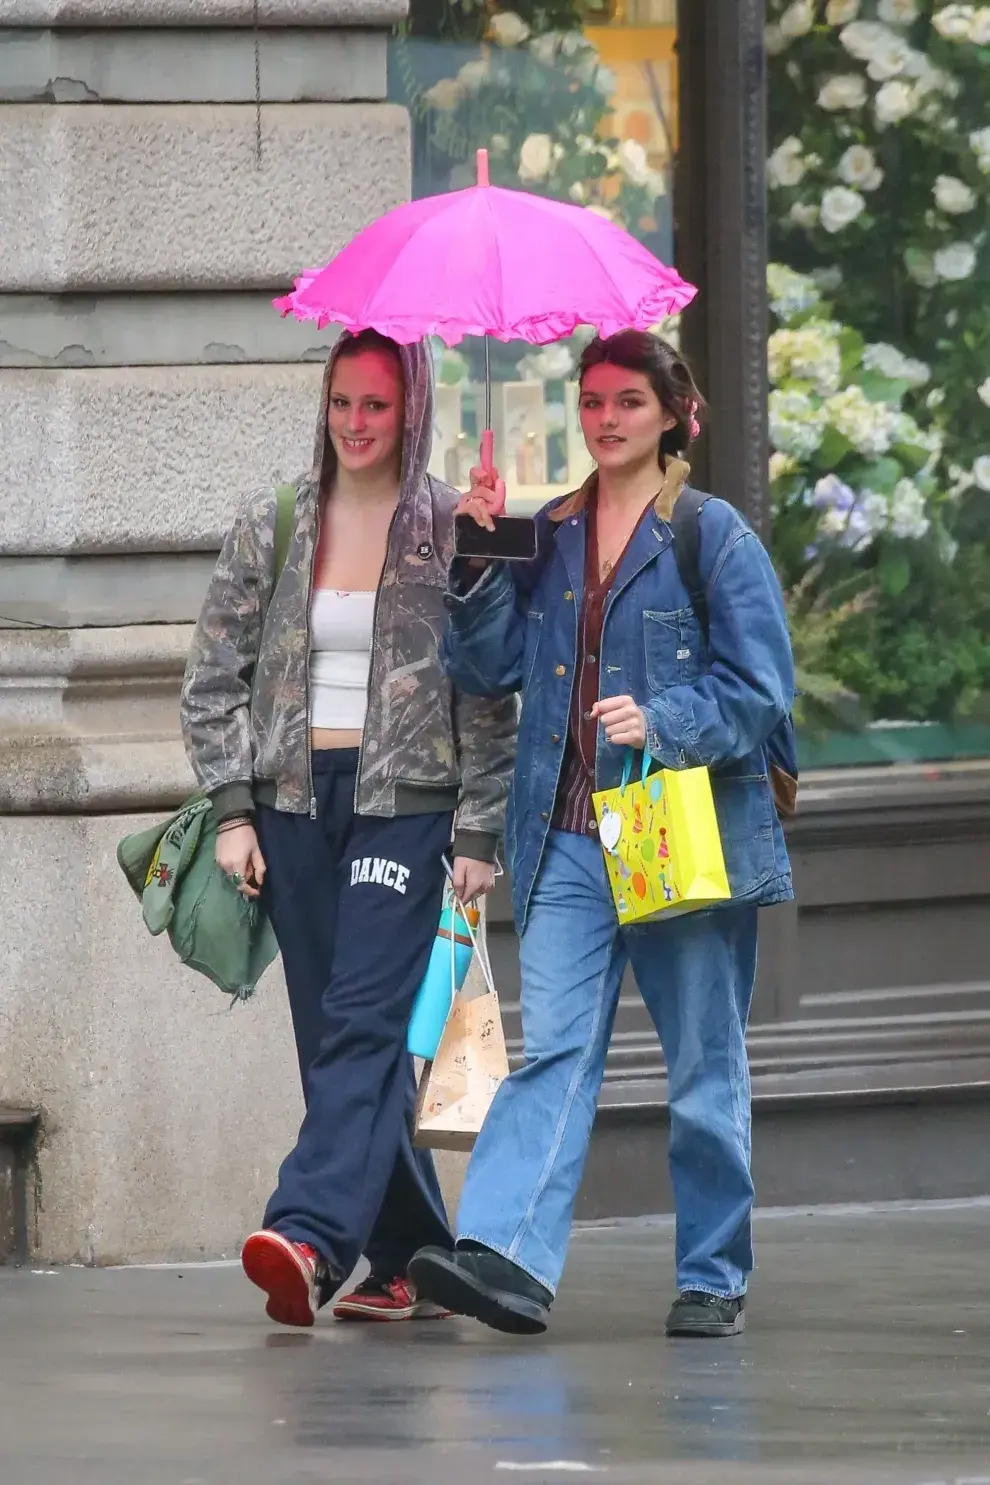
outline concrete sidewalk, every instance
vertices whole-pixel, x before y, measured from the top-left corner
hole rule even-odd
[[[376,1328],[339,1326],[328,1318],[308,1333],[274,1329],[237,1267],[31,1273],[0,1270],[0,1483],[6,1485],[347,1485],[374,1481],[386,1485],[543,1485],[587,1478],[621,1485],[990,1485],[990,1202],[963,1205],[763,1216],[758,1221],[759,1260],[745,1337],[718,1343],[666,1342],[661,1323],[671,1295],[673,1233],[668,1223],[640,1223],[579,1231],[548,1335],[523,1343],[458,1320]]]

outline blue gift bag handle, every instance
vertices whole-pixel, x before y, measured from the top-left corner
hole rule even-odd
[[[624,793],[631,779],[633,758],[636,750],[630,747],[626,749],[623,765],[620,787],[620,794]],[[655,761],[649,751],[644,749],[642,755],[641,777],[640,782],[645,784],[652,766]]]

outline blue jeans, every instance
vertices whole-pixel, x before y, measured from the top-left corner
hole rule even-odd
[[[553,1292],[563,1269],[575,1202],[588,1147],[623,973],[629,962],[662,1044],[668,1069],[670,1121],[669,1160],[677,1220],[677,1286],[730,1297],[744,1293],[752,1266],[750,1144],[750,1080],[744,1039],[756,969],[757,908],[739,905],[623,930],[618,925],[599,844],[590,837],[551,831],[521,943],[521,998],[525,1062],[499,1089],[470,1161],[458,1217],[458,1237],[481,1243],[505,1256]]]

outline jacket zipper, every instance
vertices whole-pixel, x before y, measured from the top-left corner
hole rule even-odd
[[[366,688],[366,716],[371,700],[372,676],[376,646],[381,589],[391,554],[392,535],[398,514],[401,495],[400,490],[400,499],[397,503],[389,524],[386,541],[386,549],[382,568],[376,589],[375,601],[373,609],[372,646]],[[355,784],[354,807],[356,813],[362,780],[364,757],[364,727],[362,733]]]

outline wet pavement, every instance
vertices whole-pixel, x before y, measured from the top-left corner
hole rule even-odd
[[[0,1482],[4,1485],[333,1485],[511,1485],[554,1485],[587,1477],[616,1485],[990,1485],[990,1202],[908,1209],[767,1215],[758,1221],[759,1268],[751,1290],[748,1332],[736,1341],[670,1343],[662,1337],[662,1319],[671,1296],[672,1228],[664,1222],[580,1230],[547,1336],[527,1341],[502,1337],[461,1320],[376,1328],[336,1325],[328,1318],[306,1334],[273,1329],[238,1269],[229,1266],[37,1273],[0,1270]]]

